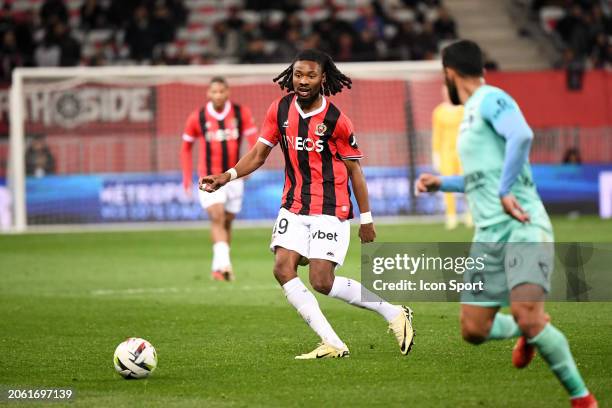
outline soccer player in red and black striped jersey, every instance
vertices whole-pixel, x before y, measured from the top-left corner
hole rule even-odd
[[[316,291],[343,300],[352,305],[376,311],[386,319],[398,340],[402,354],[408,354],[413,343],[412,312],[408,307],[392,305],[378,298],[376,302],[362,302],[362,291],[366,291],[358,281],[335,275],[336,267],[342,265],[349,245],[350,231],[349,219],[353,217],[349,179],[352,184],[361,215],[360,238],[362,242],[372,242],[376,235],[370,210],[366,183],[359,161],[363,156],[358,147],[350,119],[325,97],[340,92],[345,87],[351,88],[351,80],[339,71],[329,55],[316,50],[305,50],[298,54],[293,63],[274,80],[290,93],[273,102],[267,113],[258,142],[236,165],[225,173],[203,177],[200,181],[200,189],[213,192],[232,180],[245,176],[263,165],[272,148],[280,144],[285,160],[285,182],[281,208],[274,228],[270,248],[275,254],[274,275],[282,287],[288,300],[323,341],[314,351],[295,357],[301,359],[344,357],[349,355],[348,347],[337,335],[321,311],[316,299],[296,274],[298,265],[308,262],[310,283]],[[370,292],[367,297],[371,299],[376,296]]]
[[[238,162],[241,144],[244,138],[249,139],[250,145],[254,144],[257,131],[249,108],[229,101],[229,86],[223,77],[213,77],[210,83],[208,91],[209,102],[203,108],[196,110],[188,117],[183,135],[183,144],[181,152],[181,158],[183,174],[183,184],[186,192],[190,197],[192,193],[192,144],[197,140],[200,144],[198,171],[199,177],[214,173],[221,173],[231,168]],[[211,236],[213,243],[212,278],[216,280],[233,280],[234,276],[231,265],[230,254],[231,224],[236,215],[241,209],[244,186],[242,180],[234,180],[213,193],[199,192],[200,203],[207,212],[211,221]]]

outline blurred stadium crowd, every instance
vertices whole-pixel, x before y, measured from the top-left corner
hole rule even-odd
[[[532,0],[531,7],[535,17],[540,19],[543,28],[550,36],[557,49],[562,53],[562,58],[559,62],[558,67],[567,68],[573,66],[597,69],[612,68],[612,1],[606,0]]]
[[[457,38],[457,24],[440,0],[118,0],[4,0],[0,14],[0,84],[9,82],[12,69],[19,66],[55,66],[137,64],[203,64],[216,62],[239,63],[288,62],[300,49],[317,47],[326,50],[338,61],[365,61],[420,60],[434,58],[444,43]],[[560,56],[557,68],[608,68],[612,66],[612,6],[610,0],[516,0],[530,3],[533,14],[556,47]],[[496,67],[492,60],[489,69]]]
[[[315,47],[326,50],[339,61],[416,60],[432,58],[438,51],[440,42],[457,38],[456,23],[439,0],[269,0],[4,0],[0,14],[0,81],[9,82],[12,68],[20,66],[53,66],[102,65],[134,63],[147,64],[181,64],[217,62],[246,63],[287,62],[301,49]]]

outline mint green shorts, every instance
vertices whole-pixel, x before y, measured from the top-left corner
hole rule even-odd
[[[483,261],[480,268],[475,266],[464,273],[464,282],[476,283],[483,282],[476,291],[463,291],[461,298],[462,303],[471,304],[487,307],[507,306],[509,304],[510,292],[514,287],[527,283],[539,285],[548,293],[550,289],[550,281],[554,266],[554,241],[552,229],[549,222],[539,226],[531,223],[524,224],[514,220],[510,220],[487,227],[477,229],[470,252],[472,258],[480,257]]]

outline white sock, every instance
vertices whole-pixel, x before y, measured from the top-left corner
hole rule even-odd
[[[343,277],[336,276],[331,290],[329,296],[346,301],[349,304],[377,312],[389,322],[398,316],[402,311],[401,306],[392,305],[366,289],[357,281]],[[362,301],[362,291],[367,294],[367,299],[376,299],[376,301],[366,302]]]
[[[333,329],[321,311],[318,303],[315,297],[302,282],[298,276],[286,283],[282,286],[288,301],[296,308],[298,312],[306,322],[320,337],[323,341],[328,343],[337,348],[345,348],[346,346],[338,336]]]
[[[227,242],[220,241],[213,244],[213,249],[212,270],[215,271],[224,270],[229,267],[231,267],[230,254],[230,248]]]

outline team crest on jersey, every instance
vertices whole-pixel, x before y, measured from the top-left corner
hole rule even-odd
[[[459,128],[460,133],[462,133],[468,131],[474,124],[476,118],[475,116],[474,109],[470,108],[466,113],[460,125],[460,130]]]
[[[321,123],[317,125],[314,133],[316,134],[314,135],[320,136],[320,137],[324,135],[327,130],[327,126],[323,123]]]

